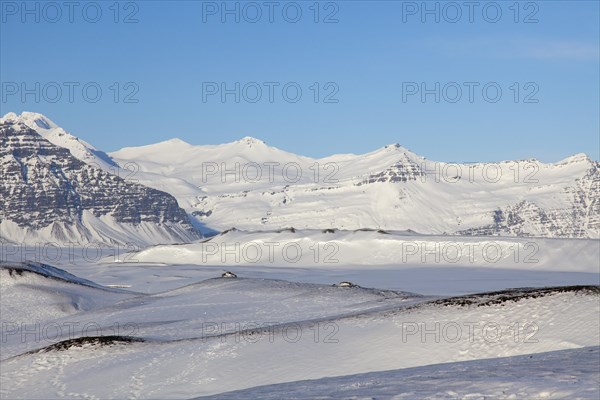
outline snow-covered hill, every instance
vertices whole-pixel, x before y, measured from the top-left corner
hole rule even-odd
[[[600,247],[597,239],[530,238],[416,235],[409,232],[379,231],[289,230],[253,232],[231,230],[202,241],[190,244],[153,246],[145,249],[134,255],[137,261],[147,263],[212,265],[233,266],[279,266],[335,269],[356,266],[363,269],[379,266],[402,267],[431,267],[505,269],[544,271],[562,271],[600,273]]]
[[[63,270],[45,264],[33,263],[0,263],[0,275],[1,279],[0,292],[2,299],[2,320],[16,325],[27,324],[33,321],[37,323],[48,323],[58,318],[67,317],[81,312],[103,307],[111,304],[118,300],[133,296],[136,294],[103,287],[92,282],[75,276]],[[2,332],[6,332],[5,326]]]

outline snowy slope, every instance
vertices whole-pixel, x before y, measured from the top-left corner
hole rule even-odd
[[[72,243],[79,245],[91,242],[97,246],[106,246],[119,245],[131,248],[138,248],[160,243],[173,243],[190,242],[199,238],[198,234],[193,231],[185,224],[165,222],[160,225],[152,222],[141,222],[133,224],[124,223],[111,216],[96,216],[84,210],[80,221],[57,221],[45,227],[23,227],[9,220],[3,220],[0,224],[2,242],[25,244],[50,243],[65,247]]]
[[[213,396],[201,397],[205,399],[291,399],[370,399],[374,398],[415,399],[553,399],[595,399],[600,397],[599,347],[588,347],[579,349],[557,351],[520,356],[474,361],[458,362],[372,373],[294,382],[260,387]]]
[[[48,265],[32,263],[0,263],[0,292],[2,300],[0,307],[4,333],[23,324],[42,323],[49,323],[61,317],[67,317],[83,311],[87,311],[109,305],[120,299],[134,296],[134,294],[107,288],[69,274],[64,271]]]
[[[600,308],[598,287],[582,287],[517,290],[445,299],[357,288],[340,288],[270,280],[218,278],[161,293],[124,299],[116,298],[114,304],[54,319],[53,323],[63,326],[65,321],[78,322],[80,326],[95,322],[102,332],[114,336],[114,326],[130,327],[119,332],[126,335],[120,342],[107,336],[107,343],[66,341],[62,349],[48,345],[65,338],[40,341],[20,339],[19,333],[11,334],[3,344],[1,393],[4,398],[22,397],[33,398],[92,396],[102,398],[189,398],[272,384],[446,363],[530,354],[597,345],[599,339]],[[144,342],[124,342],[129,335]],[[435,390],[442,390],[446,381],[442,380]],[[589,376],[583,375],[575,378],[588,382]]]

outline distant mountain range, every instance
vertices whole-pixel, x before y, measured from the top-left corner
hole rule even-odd
[[[126,148],[107,154],[68,133],[43,115],[33,113],[9,114],[0,119],[2,148],[0,154],[2,236],[14,241],[35,237],[80,238],[84,240],[121,240],[131,234],[141,243],[162,243],[194,240],[198,235],[195,229],[206,233],[225,230],[233,227],[249,230],[279,229],[292,227],[306,229],[363,229],[410,230],[426,234],[600,238],[600,163],[580,153],[555,163],[543,163],[534,159],[493,163],[459,164],[427,160],[395,143],[363,155],[341,154],[319,159],[304,157],[269,146],[260,140],[248,137],[222,145],[195,146],[177,139],[146,146]]]

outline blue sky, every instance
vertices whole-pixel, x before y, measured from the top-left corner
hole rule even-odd
[[[491,161],[532,158],[552,162],[581,151],[596,159],[600,158],[599,1],[551,1],[529,2],[474,2],[472,18],[463,2],[426,2],[433,13],[423,15],[423,2],[379,1],[320,2],[316,16],[314,2],[273,2],[273,23],[264,2],[227,2],[227,8],[240,10],[238,23],[235,14],[222,15],[224,2],[176,1],[121,2],[117,9],[112,2],[78,2],[69,22],[69,9],[59,1],[61,15],[43,2],[27,2],[33,13],[23,15],[22,2],[1,2],[0,77],[2,84],[1,112],[35,111],[43,113],[68,130],[106,151],[178,137],[193,144],[217,144],[252,135],[282,149],[310,156],[365,152],[396,142],[430,159],[450,161]],[[240,101],[235,103],[235,93],[220,97],[221,84],[232,90],[238,81]],[[97,86],[103,91],[97,102],[93,102]],[[303,91],[297,102],[293,102],[298,87]],[[421,88],[434,91],[421,98]],[[68,84],[73,88],[73,98],[69,100]],[[273,102],[269,101],[269,87],[273,87]],[[23,98],[22,88],[33,90]],[[257,17],[256,5],[263,15]]]

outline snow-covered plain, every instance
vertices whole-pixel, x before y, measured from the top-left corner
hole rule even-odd
[[[86,265],[78,260],[77,274],[86,279],[40,265],[27,266],[17,263],[5,263],[0,273],[1,284],[2,345],[1,398],[189,398],[254,388],[257,396],[270,389],[259,386],[291,382],[289,391],[297,397],[311,398],[321,393],[338,398],[367,395],[403,395],[410,398],[434,397],[457,398],[467,394],[505,398],[528,396],[555,398],[594,398],[600,376],[595,358],[586,353],[547,355],[537,353],[597,346],[600,339],[600,306],[598,285],[543,290],[531,289],[453,297],[417,294],[407,290],[352,288],[267,278],[277,269],[237,267],[239,278],[221,278],[219,266],[167,265],[120,263]],[[534,353],[538,363],[523,363],[522,359],[496,359]],[[529,367],[533,384],[513,378]],[[108,288],[86,280],[95,275],[106,284],[132,287]],[[312,392],[303,390],[307,379],[320,379]],[[569,375],[564,364],[553,366],[557,358],[575,364]],[[105,342],[94,339],[64,342],[74,338],[104,336]],[[391,370],[369,378],[347,376]],[[205,276],[194,279],[187,275],[195,269]],[[468,372],[451,382],[451,376],[458,370]],[[463,284],[468,286],[468,269],[462,271]],[[419,380],[423,373],[438,384]],[[153,282],[151,290],[139,290],[147,282]],[[471,386],[459,388],[464,379],[473,382]],[[241,392],[239,396],[248,398],[254,392]],[[488,360],[477,364],[463,364],[473,360]],[[338,385],[345,385],[346,391],[334,391]],[[429,365],[425,370],[406,369]],[[272,393],[283,393],[281,388],[274,387]],[[429,275],[441,287],[444,282]],[[223,396],[236,399],[236,392]],[[485,368],[495,366],[493,375]],[[391,281],[388,286],[405,284]],[[434,365],[459,362],[452,366]],[[62,347],[47,347],[60,342]],[[302,275],[297,271],[287,276]]]
[[[77,248],[62,249],[60,258],[50,249],[2,244],[0,257],[5,262],[0,272],[0,322],[2,326],[0,392],[2,399],[107,398],[188,398],[217,395],[227,398],[261,398],[271,393],[274,398],[485,398],[597,398],[600,369],[597,349],[587,349],[600,344],[600,250],[595,239],[562,239],[430,236],[406,232],[293,230],[252,232],[232,230],[197,243],[156,246],[128,253],[122,248]],[[267,254],[253,262],[251,250],[269,244],[278,250],[270,260]],[[296,244],[306,253],[295,262],[279,249]],[[466,252],[461,262],[451,262],[457,254],[435,250],[438,243]],[[17,262],[25,257],[53,263],[57,268]],[[549,290],[532,289],[485,293],[518,287],[546,287],[581,286]],[[351,281],[360,287],[336,287],[340,281]],[[220,278],[226,270],[234,272],[239,278]],[[334,244],[335,254],[324,246]],[[316,262],[313,249],[320,248]],[[488,244],[489,253],[479,252]]]
[[[454,295],[519,287],[533,287],[571,285],[600,285],[600,241],[592,239],[555,239],[500,237],[469,237],[422,235],[405,232],[295,230],[249,232],[231,230],[196,243],[175,245],[159,245],[147,248],[92,246],[84,248],[61,248],[7,244],[0,245],[0,261],[24,261],[28,259],[57,266],[99,284],[125,286],[137,292],[152,293],[173,289],[198,281],[215,277],[228,270],[246,278],[279,279],[303,283],[332,284],[349,280],[361,286],[431,295]]]

